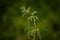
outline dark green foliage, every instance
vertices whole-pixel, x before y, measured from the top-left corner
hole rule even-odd
[[[30,16],[29,15],[25,17],[26,16],[22,17],[23,12],[22,14],[22,12],[20,8],[20,7],[25,5],[26,7],[26,9],[31,6],[32,6],[31,10],[32,8],[31,12],[33,10],[37,10],[38,12],[38,13],[34,15],[37,15],[39,18],[39,20],[37,25],[40,25],[40,29],[42,38],[42,40],[60,40],[60,0],[0,0],[0,40],[16,40],[17,35],[21,36],[19,35],[21,35],[23,39],[28,37],[24,37],[27,36],[27,31],[32,30],[32,27],[31,26],[29,27],[30,26],[26,27],[26,20],[27,22],[26,17]],[[39,39],[37,36],[35,37],[38,39]],[[32,22],[31,24],[33,24]]]

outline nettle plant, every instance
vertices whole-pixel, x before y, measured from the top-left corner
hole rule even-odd
[[[39,26],[37,26],[37,24],[39,20],[40,19],[36,16],[38,15],[34,15],[39,12],[35,11],[30,11],[32,10],[31,7],[25,8],[27,7],[23,6],[22,5],[21,10],[23,14],[22,16],[26,16],[24,15],[29,14],[31,15],[27,17],[27,24],[28,24],[26,28],[23,30],[28,32],[28,40],[41,40],[41,34],[40,36]]]

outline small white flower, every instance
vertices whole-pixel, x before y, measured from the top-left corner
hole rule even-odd
[[[28,7],[26,10],[25,6],[22,6],[21,9],[23,13],[23,16],[29,13],[30,13],[30,8],[32,7]]]
[[[36,16],[35,17],[38,21],[39,18]]]
[[[25,10],[25,6],[21,6],[23,7],[20,7],[20,9]]]
[[[38,12],[36,11],[35,11],[31,13],[33,14],[31,15],[33,15]]]
[[[31,13],[30,12],[31,7],[28,7],[27,11],[26,9],[27,13]]]

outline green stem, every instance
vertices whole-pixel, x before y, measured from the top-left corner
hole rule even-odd
[[[35,40],[35,33],[34,31],[34,36],[33,40]]]
[[[36,24],[34,24],[34,30],[35,28],[34,32],[34,36],[33,40],[35,40],[35,36],[36,32],[35,29],[36,31]]]

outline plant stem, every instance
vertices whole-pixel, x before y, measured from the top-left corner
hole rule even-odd
[[[41,40],[41,36],[39,30],[37,33],[39,34],[40,40]]]
[[[33,40],[35,40],[36,28],[36,24],[34,24],[34,36]]]
[[[33,40],[35,40],[35,33],[34,31],[34,36]]]

